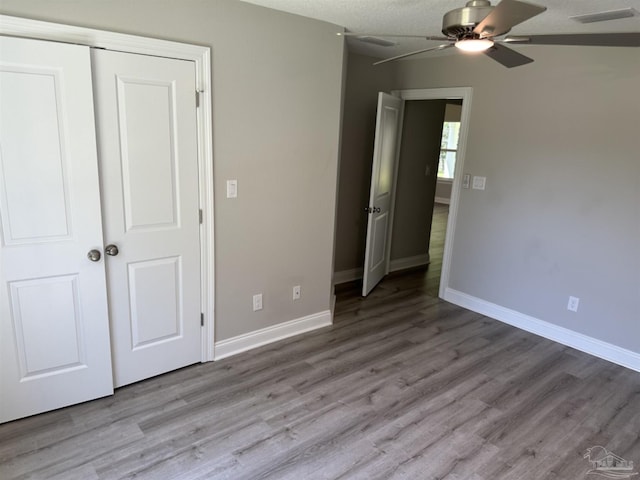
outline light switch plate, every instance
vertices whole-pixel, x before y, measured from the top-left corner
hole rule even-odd
[[[472,188],[476,190],[485,190],[486,181],[486,177],[477,176],[473,176],[473,181]]]
[[[227,180],[227,198],[237,198],[237,180]]]
[[[470,187],[470,174],[464,174],[463,178],[462,187],[462,188],[467,189],[471,188]]]

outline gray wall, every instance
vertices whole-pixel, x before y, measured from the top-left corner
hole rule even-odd
[[[453,246],[450,287],[472,296],[640,353],[640,168],[639,85],[640,77],[640,49],[611,48],[522,46],[517,49],[536,60],[532,64],[509,70],[481,55],[476,57],[451,54],[440,58],[397,62],[397,89],[460,86],[470,86],[474,88],[465,169],[468,174],[487,176],[486,191],[462,190]],[[569,312],[566,308],[569,294],[581,298],[578,314]]]
[[[452,181],[438,180],[436,187],[436,200],[439,201],[448,202],[450,199],[452,191]]]
[[[331,283],[343,65],[343,39],[335,35],[340,27],[231,0],[174,0],[159,2],[155,0],[69,0],[65,1],[33,0],[2,0],[0,11],[7,14],[212,46],[214,167],[215,183],[216,337],[220,340],[329,309],[332,295]],[[239,199],[225,199],[225,180],[238,179]],[[252,313],[252,294],[264,293],[264,311]],[[302,285],[302,299],[294,303],[290,299],[293,285]]]
[[[392,88],[394,67],[388,64],[371,66],[377,59],[351,53],[348,56],[348,65],[345,92],[338,202],[335,259],[335,272],[345,271],[363,267],[367,216],[362,210],[368,205],[375,130],[377,97],[379,91],[389,92]]]
[[[458,122],[461,120],[462,108],[462,100],[448,100],[445,111],[445,116],[444,121],[451,122]]]
[[[443,123],[445,116],[446,100],[417,100],[405,102],[405,107],[401,149],[399,159],[393,227],[393,237],[391,245],[391,261],[419,256],[428,254],[430,234]]]

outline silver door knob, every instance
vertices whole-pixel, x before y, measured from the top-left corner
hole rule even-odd
[[[105,247],[105,254],[109,255],[110,256],[117,256],[119,252],[119,250],[117,246],[113,244],[111,244]]]
[[[101,254],[99,250],[93,249],[94,250],[90,250],[87,255],[88,259],[93,262],[98,262],[101,258]]]

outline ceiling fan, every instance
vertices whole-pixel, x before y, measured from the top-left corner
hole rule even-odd
[[[429,40],[448,42],[438,46],[423,49],[399,55],[376,62],[376,65],[431,51],[437,51],[455,47],[463,51],[483,53],[504,66],[510,68],[533,62],[532,59],[506,46],[506,44],[606,46],[640,47],[640,32],[579,34],[523,35],[503,37],[500,41],[496,38],[505,35],[515,26],[545,11],[546,7],[517,0],[503,0],[494,7],[489,0],[469,0],[464,7],[449,11],[444,15],[442,33],[446,36],[390,35],[377,35],[375,36],[406,37],[422,38]],[[362,36],[362,34],[344,33],[349,36]]]

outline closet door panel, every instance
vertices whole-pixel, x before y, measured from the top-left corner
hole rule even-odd
[[[100,50],[92,52],[98,125],[98,135],[105,241],[118,247],[118,254],[106,259],[112,338],[112,345],[115,386],[124,385],[201,361],[200,242],[196,113],[195,64],[188,61]]]
[[[99,259],[90,260],[87,255],[90,250],[102,251],[102,234],[89,48],[80,46],[0,36],[0,254],[0,421],[7,421],[99,397],[113,393],[104,261]]]

